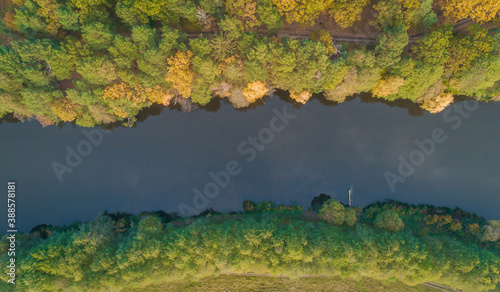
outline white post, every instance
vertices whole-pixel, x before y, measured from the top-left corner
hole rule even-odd
[[[348,204],[349,202],[349,207],[351,207],[352,200],[353,190],[353,186],[351,186],[348,192],[349,197],[349,201]]]

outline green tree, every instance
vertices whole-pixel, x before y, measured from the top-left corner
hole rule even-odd
[[[82,27],[82,36],[83,40],[87,43],[94,49],[98,50],[107,48],[111,46],[114,37],[114,33],[110,30],[109,26],[99,22],[87,24]]]
[[[451,69],[456,75],[469,68],[470,64],[477,58],[484,57],[488,55],[493,49],[493,38],[489,35],[487,30],[476,24],[472,24],[467,29],[468,33],[465,35],[458,35],[452,39],[450,50],[450,56],[445,65],[450,71]]]
[[[282,28],[283,23],[282,22],[281,17],[276,7],[273,5],[271,0],[260,0],[257,5],[257,9],[256,9],[258,20],[267,26],[268,31],[274,31]]]
[[[350,208],[346,208],[345,211],[345,224],[348,226],[354,226],[358,219],[357,220],[357,215],[355,210]]]
[[[111,61],[105,57],[87,57],[77,61],[77,71],[85,80],[91,84],[96,85],[106,85],[114,81],[117,77],[117,66]]]
[[[157,40],[156,29],[152,28],[147,25],[144,25],[140,26],[134,26],[132,29],[132,39],[137,46],[138,46],[140,51],[143,52],[149,49],[157,47]]]
[[[17,28],[20,32],[28,35],[45,32],[45,27],[46,29],[47,24],[41,17],[37,15],[38,6],[35,2],[30,0],[25,0],[23,9],[17,9],[15,13],[15,18],[14,23]]]
[[[418,59],[422,60],[422,61],[433,65],[445,63],[449,57],[450,42],[452,37],[452,25],[446,25],[438,29],[434,30],[427,34],[421,39],[419,39],[413,49],[416,54]]]
[[[69,0],[69,5],[78,9],[82,15],[85,15],[90,14],[97,9],[101,7],[112,7],[111,1],[107,0]]]
[[[344,223],[345,219],[345,213],[344,206],[338,201],[332,200],[334,199],[329,199],[329,200],[325,202],[319,211],[319,218],[331,224],[336,225],[341,225]]]
[[[63,28],[67,30],[77,31],[80,29],[79,22],[79,16],[78,12],[73,11],[72,9],[66,6],[61,6],[56,12],[60,22]]]
[[[332,199],[331,196],[330,196],[323,193],[318,196],[315,196],[311,202],[311,207],[314,211],[319,212],[324,203],[330,199]]]
[[[381,229],[392,232],[398,232],[404,229],[404,224],[402,220],[394,211],[390,210],[385,210],[376,216],[374,223],[374,226],[380,229]]]
[[[377,36],[378,43],[375,49],[375,53],[377,57],[377,63],[381,68],[385,68],[390,66],[400,61],[403,50],[409,42],[409,37],[405,29],[401,26],[384,30],[382,33]]]

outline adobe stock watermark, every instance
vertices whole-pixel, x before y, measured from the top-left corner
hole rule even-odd
[[[104,140],[104,134],[110,133],[112,131],[94,128],[90,130],[82,129],[82,134],[86,137],[77,143],[74,150],[70,145],[65,146],[66,154],[65,159],[63,163],[57,161],[53,161],[51,164],[53,170],[56,176],[60,183],[64,182],[63,175],[67,173],[72,173],[75,168],[79,166],[82,162],[84,157],[86,157],[90,155],[95,147],[99,146]]]
[[[243,170],[241,163],[237,160],[230,160],[225,163],[225,168],[217,172],[211,171],[208,174],[210,178],[208,182],[201,189],[195,188],[192,189],[194,195],[192,201],[192,205],[188,205],[184,203],[178,204],[178,209],[183,217],[192,214],[194,215],[199,213],[207,207],[211,199],[215,199],[230,183],[232,178],[240,174]],[[289,125],[291,120],[297,116],[287,112],[286,106],[281,110],[273,109],[274,116],[269,121],[268,126],[259,130],[256,135],[249,135],[246,140],[239,143],[236,150],[239,155],[243,156],[246,162],[250,163],[257,157],[259,152],[264,151],[268,145],[274,141],[276,134],[281,132]]]
[[[397,168],[397,174],[388,170],[384,173],[384,177],[391,192],[395,192],[395,187],[397,183],[403,183],[415,172],[416,168],[422,165],[428,157],[434,154],[438,145],[444,143],[448,138],[448,136],[443,128],[436,128],[431,131],[430,137],[421,140],[417,139],[414,140],[415,148],[407,157],[400,155],[398,157],[399,164]],[[453,104],[443,112],[443,121],[454,131],[460,128],[464,120],[469,118],[472,112],[476,111],[479,107],[479,101],[474,101],[470,103],[466,101],[466,102]]]

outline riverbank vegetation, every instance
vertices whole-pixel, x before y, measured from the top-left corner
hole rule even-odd
[[[330,101],[341,102],[351,95],[367,91],[384,100],[407,99],[434,113],[443,110],[458,95],[466,95],[479,100],[490,100],[500,96],[500,45],[498,1],[459,1],[399,0],[319,1],[231,0],[224,1],[172,0],[89,1],[73,0],[17,0],[4,2],[4,11],[0,29],[0,116],[11,113],[18,119],[36,118],[43,126],[65,122],[72,122],[85,127],[118,122],[128,126],[133,125],[140,110],[153,104],[190,103],[205,105],[213,98],[226,98],[237,108],[244,108],[278,89],[287,91],[296,102],[305,104],[314,93],[322,93]],[[332,33],[343,33],[350,27],[350,43],[332,41]],[[358,26],[369,21],[376,31],[371,35],[364,35]],[[322,29],[323,19],[336,24],[337,30]],[[301,29],[283,30],[297,22],[301,24]],[[454,33],[452,24],[466,20],[457,26]]]
[[[177,282],[196,281],[234,273],[243,275],[247,273],[264,274],[274,277],[280,275],[296,280],[303,275],[329,277],[351,281],[380,281],[413,286],[430,281],[465,291],[486,291],[495,289],[500,283],[500,224],[460,210],[423,205],[411,205],[394,201],[378,202],[363,208],[346,206],[323,195],[315,199],[306,212],[298,205],[277,205],[269,201],[257,203],[244,201],[242,212],[221,213],[210,209],[195,217],[181,219],[176,213],[146,212],[139,215],[106,212],[85,224],[77,223],[62,227],[39,225],[28,234],[18,234],[16,255],[17,279],[16,287],[24,291],[55,291],[60,289],[75,291],[127,291],[172,285]],[[8,239],[5,235],[0,242],[1,264],[7,266]],[[0,284],[2,291],[8,291],[7,276],[3,273]]]

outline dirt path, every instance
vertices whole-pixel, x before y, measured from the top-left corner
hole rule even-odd
[[[344,29],[337,28],[327,29],[332,36],[333,41],[340,43],[344,43],[346,42],[354,44],[369,45],[377,43],[376,36],[378,35],[379,31],[375,29],[372,25],[367,22],[365,26],[357,26]],[[314,26],[306,28],[297,28],[298,24],[285,25],[285,27],[277,32],[277,36],[280,38],[285,37],[296,39],[307,39],[310,33],[318,27],[321,28],[324,23],[320,22]],[[472,21],[471,19],[465,19],[455,23],[453,30],[454,33],[463,32]],[[187,33],[188,38],[195,38],[201,35],[208,37],[220,31],[216,29],[209,32]],[[409,36],[409,44],[413,44],[420,38],[424,37],[424,33],[421,33]],[[264,36],[267,34],[257,32],[257,35]],[[329,23],[332,27],[337,25]]]
[[[421,284],[419,284],[436,290],[447,292],[460,292],[460,290],[457,290],[450,287],[435,283],[431,282],[426,282]],[[250,273],[223,273],[220,275],[235,276],[240,276],[261,277],[274,277],[268,274]],[[300,278],[308,278],[313,277],[310,275],[301,275]],[[288,277],[283,275],[279,275],[277,277],[282,278],[286,278]],[[316,277],[327,277],[325,276],[320,275],[318,276],[313,276]]]
[[[337,42],[346,42],[365,45],[373,44],[377,44],[376,35],[378,32],[371,37],[366,37],[366,33],[361,30],[358,36],[350,36],[332,35],[332,39]],[[283,33],[282,31],[278,32],[278,37],[289,37],[299,39],[303,39],[307,38],[310,32],[309,30],[305,31],[301,31],[296,33]],[[468,25],[472,23],[472,19],[465,19],[458,22],[454,25],[453,32],[456,33],[464,31]],[[416,41],[424,36],[423,32],[409,37],[409,43],[411,44],[416,42]]]
[[[442,291],[447,292],[453,291],[460,292],[460,290],[457,290],[450,287],[435,283],[431,282],[428,282],[420,284],[423,285],[427,287],[433,288],[433,289]]]

